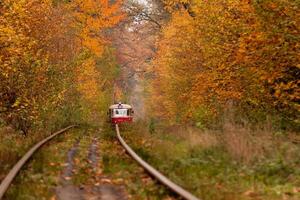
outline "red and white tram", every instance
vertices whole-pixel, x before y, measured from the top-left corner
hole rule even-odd
[[[131,106],[127,104],[118,103],[118,104],[111,105],[108,112],[111,123],[116,124],[122,123],[125,122],[132,122],[133,118],[133,110]]]

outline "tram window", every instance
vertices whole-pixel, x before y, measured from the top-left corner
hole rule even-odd
[[[127,111],[128,113],[127,109],[114,109],[114,116],[119,117],[123,117],[127,116]]]

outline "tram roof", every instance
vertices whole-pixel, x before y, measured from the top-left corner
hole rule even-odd
[[[114,104],[110,106],[109,109],[116,109],[120,108],[121,110],[121,108],[126,109],[130,109],[133,107],[131,105],[127,104]]]

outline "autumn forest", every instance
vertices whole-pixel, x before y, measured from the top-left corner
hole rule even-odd
[[[148,161],[174,181],[202,199],[276,199],[286,199],[295,200],[300,198],[300,8],[300,0],[86,0],[0,0],[0,182],[16,161],[34,144],[51,133],[68,125],[75,124],[81,127],[83,133],[66,136],[55,144],[62,152],[46,147],[55,157],[53,163],[65,160],[66,150],[72,146],[72,141],[80,141],[79,148],[88,149],[88,141],[96,141],[93,131],[99,135],[102,150],[109,156],[119,155],[112,142],[114,133],[107,121],[107,108],[115,102],[124,102],[132,105],[135,113],[134,123],[121,128],[130,144]],[[134,167],[113,157],[100,157],[102,169],[101,174],[106,172],[112,180],[129,179],[119,184],[128,186],[125,192],[129,199],[178,199],[168,189],[159,189],[151,179],[146,182],[147,188],[141,188],[141,183],[136,183],[134,177],[127,175],[125,171],[134,171]],[[64,166],[50,165],[43,159],[37,158],[36,164],[32,164],[8,193],[7,199],[19,199],[21,194],[33,199],[45,194],[46,199],[52,199],[51,189],[60,184],[59,179],[40,186],[40,192],[25,192],[25,187],[30,187],[35,165],[51,171],[51,176],[56,177]],[[90,178],[81,175],[73,183],[90,182]],[[27,186],[17,186],[20,180],[29,181]],[[63,140],[71,142],[64,144]]]

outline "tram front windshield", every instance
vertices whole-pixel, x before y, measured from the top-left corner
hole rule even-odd
[[[117,117],[126,117],[127,115],[127,109],[114,109],[114,116]]]

